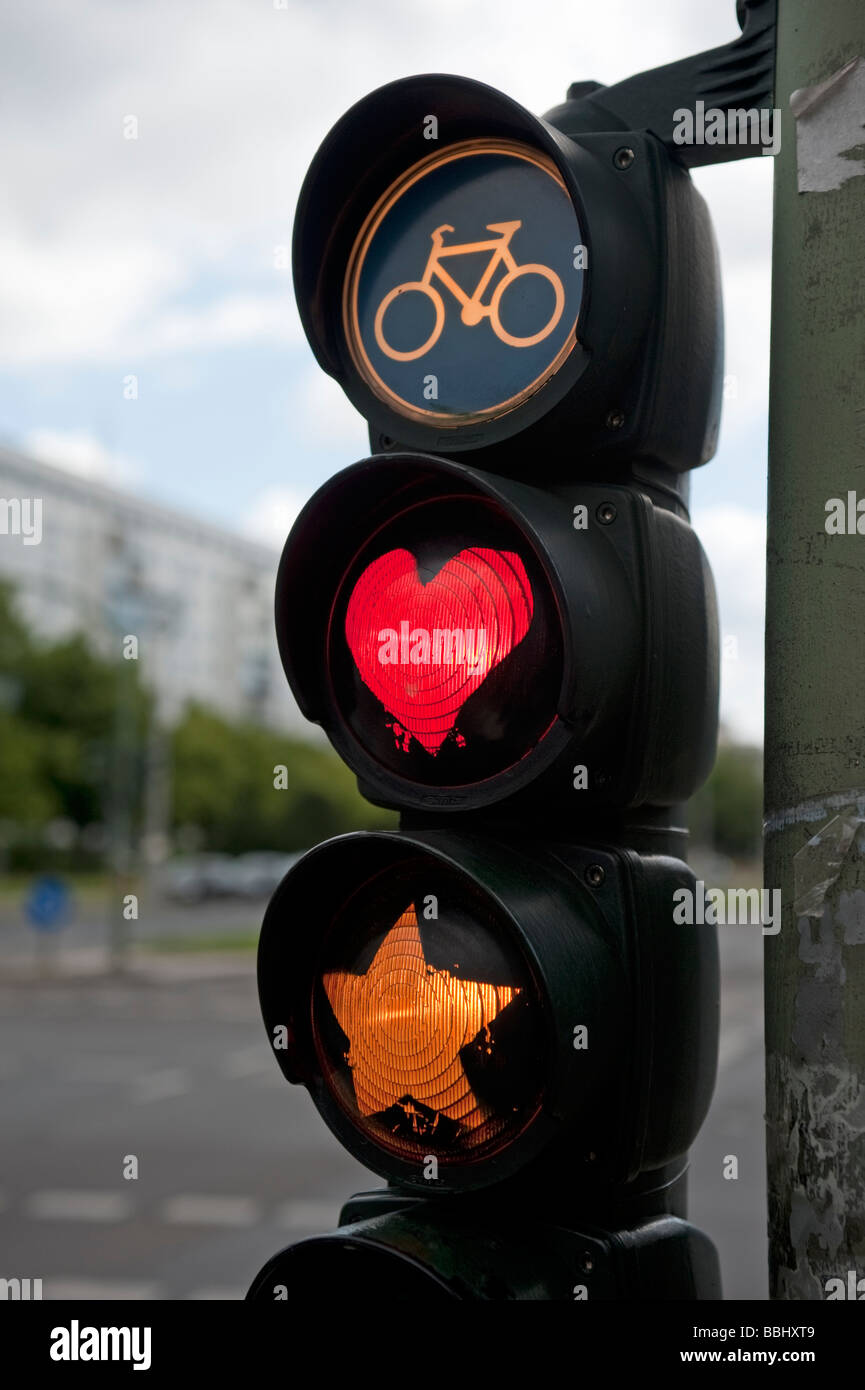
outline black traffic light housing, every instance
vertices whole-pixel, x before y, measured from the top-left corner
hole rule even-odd
[[[697,925],[684,929],[673,921],[673,892],[697,893],[694,875],[679,859],[612,846],[491,838],[445,830],[348,834],[316,847],[286,876],[267,909],[260,939],[258,977],[263,1016],[271,1043],[286,1031],[274,1053],[287,1080],[304,1084],[339,1141],[361,1162],[410,1194],[459,1193],[497,1186],[530,1194],[535,1213],[545,1210],[545,1192],[554,1194],[553,1215],[596,1216],[616,1188],[681,1163],[707,1112],[715,1080],[718,1024],[718,958],[714,928]],[[497,967],[479,923],[490,923],[490,939],[505,940],[514,963],[499,982],[522,981],[532,1003],[498,1035],[493,1023],[488,1068],[467,1049],[461,1054],[474,1091],[494,1110],[519,1112],[519,1132],[505,1132],[498,1150],[475,1155],[449,1139],[439,1148],[433,1131],[416,1133],[393,1148],[344,1099],[323,1058],[321,1038],[335,1021],[318,984],[332,960],[346,917],[368,918],[370,887],[376,895],[377,945],[409,901],[415,901],[427,968],[449,968],[453,977],[492,979]],[[552,1179],[564,1171],[582,1174],[567,1201]],[[469,913],[467,930],[459,938],[444,926],[457,911]],[[419,903],[433,893],[437,915],[424,922]],[[437,1154],[438,1176],[431,1180],[422,1160]]]
[[[503,1301],[673,1301],[721,1298],[716,1252],[706,1235],[672,1214],[633,1222],[614,1231],[584,1224],[578,1231],[517,1216],[511,1210],[474,1210],[468,1217],[456,1201],[425,1202],[394,1197],[355,1198],[344,1208],[339,1230],[304,1240],[278,1253],[259,1272],[248,1294],[250,1301],[329,1302],[335,1287],[352,1287],[354,1299],[374,1296],[382,1308],[396,1302]]]
[[[294,241],[295,282],[303,325],[318,360],[367,418],[375,455],[326,483],[301,512],[280,562],[275,613],[282,663],[303,713],[321,724],[371,800],[402,810],[400,832],[342,836],[309,852],[281,883],[266,913],[259,949],[259,992],[269,1039],[286,1079],[304,1084],[339,1141],[389,1185],[350,1199],[334,1232],[298,1243],[266,1264],[248,1294],[259,1301],[329,1298],[334,1279],[357,1297],[479,1300],[719,1298],[718,1261],[710,1241],[684,1220],[687,1151],[709,1106],[718,1054],[718,958],[714,928],[677,920],[673,904],[699,890],[683,858],[678,805],[706,778],[715,752],[719,643],[711,574],[688,522],[686,473],[714,452],[721,396],[722,326],[715,238],[688,167],[758,153],[752,146],[677,146],[672,127],[677,107],[771,104],[775,0],[739,0],[740,40],[613,86],[575,83],[565,103],[540,120],[497,91],[461,77],[424,76],[393,83],[359,102],[325,139],[302,188]],[[447,256],[485,255],[474,290],[441,270]],[[408,303],[421,307],[410,332],[395,321]]]
[[[705,462],[715,451],[721,402],[723,337],[718,260],[709,214],[687,173],[650,132],[582,131],[572,138],[492,88],[462,77],[431,75],[398,80],[363,99],[338,122],[315,157],[300,193],[294,241],[294,272],[301,318],[317,359],[369,422],[373,451],[407,447],[450,455],[470,450],[477,465],[519,475],[531,449],[536,476],[571,478],[603,466],[606,477],[637,459],[678,472]],[[523,403],[487,419],[413,420],[374,391],[359,370],[344,320],[343,286],[353,249],[372,210],[409,165],[480,138],[513,142],[552,159],[573,203],[586,264],[575,346],[567,360]],[[438,124],[434,143],[425,138],[425,120],[432,112]]]
[[[696,535],[681,517],[635,488],[574,482],[549,490],[483,473],[459,462],[415,454],[371,458],[341,472],[322,487],[304,508],[285,545],[276,586],[276,628],[282,662],[303,715],[321,724],[370,800],[388,806],[456,812],[527,800],[570,821],[586,806],[672,805],[688,798],[708,775],[715,756],[719,670],[716,604],[711,574]],[[361,678],[345,643],[345,593],[380,554],[404,543],[413,555],[426,508],[437,507],[438,529],[460,550],[459,506],[465,498],[511,526],[514,546],[532,566],[535,602],[549,594],[536,650],[516,647],[463,704],[448,738],[432,757],[414,741],[411,752],[396,745],[381,703]],[[507,714],[513,725],[518,705],[534,711],[523,741],[503,747],[500,735]],[[575,767],[585,766],[586,786],[575,792]],[[528,671],[524,687],[516,684],[521,667]],[[448,559],[444,550],[435,557],[433,569]]]
[[[594,80],[575,83],[569,88],[566,101],[545,114],[545,119],[570,136],[584,131],[637,129],[650,130],[683,167],[691,168],[732,161],[756,154],[758,149],[727,142],[680,144],[675,139],[676,113],[684,108],[693,111],[699,101],[707,108],[725,111],[743,108],[773,110],[777,0],[736,0],[736,17],[743,33],[732,42],[635,75],[607,88]]]

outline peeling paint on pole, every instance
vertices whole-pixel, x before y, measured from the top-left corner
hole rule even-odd
[[[790,1040],[794,1056],[769,1055],[767,1088],[786,1099],[782,1121],[770,1127],[770,1168],[789,1175],[789,1249],[776,1268],[775,1297],[794,1299],[823,1299],[828,1279],[842,1277],[861,1263],[865,1216],[865,1094],[861,1066],[851,1065],[847,1032],[861,1026],[863,1000],[860,992],[847,988],[851,978],[862,978],[860,955],[865,944],[865,837],[861,833],[822,905],[822,913],[797,917],[799,970]]]
[[[798,192],[824,192],[839,188],[846,180],[865,175],[865,150],[862,112],[865,105],[865,63],[858,54],[825,80],[811,87],[795,91],[790,98],[790,107],[796,123],[798,179]]]
[[[775,172],[766,659],[766,818],[764,883],[783,890],[782,932],[766,939],[766,1098],[771,1298],[825,1299],[828,1287],[853,1287],[865,1274],[865,799],[865,536],[849,529],[830,531],[825,523],[829,499],[865,495],[865,278],[862,274],[865,179],[859,177],[865,136],[865,69],[865,7],[857,0],[815,6],[812,0],[786,0],[779,6],[776,102],[786,122]]]

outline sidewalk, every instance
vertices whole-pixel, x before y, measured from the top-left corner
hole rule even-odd
[[[7,956],[0,960],[0,983],[88,983],[109,979],[155,985],[213,980],[235,977],[255,978],[255,952],[246,950],[220,951],[153,951],[132,946],[120,968],[115,967],[107,947],[94,946],[62,949]]]

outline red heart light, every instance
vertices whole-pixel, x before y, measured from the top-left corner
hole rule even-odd
[[[362,680],[398,722],[394,729],[406,750],[411,735],[434,757],[455,724],[461,708],[491,672],[524,638],[532,621],[533,597],[526,569],[516,553],[473,547],[459,552],[436,574],[422,579],[415,557],[405,548],[384,553],[363,571],[349,598],[345,624],[346,638]]]

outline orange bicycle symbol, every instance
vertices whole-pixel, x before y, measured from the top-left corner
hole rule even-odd
[[[461,321],[468,326],[476,326],[485,317],[490,319],[493,330],[500,340],[513,347],[530,347],[540,342],[552,332],[561,317],[565,299],[562,281],[551,268],[539,263],[518,265],[509,248],[510,240],[522,224],[520,220],[488,225],[486,229],[499,235],[490,240],[444,246],[442,235],[455,229],[446,223],[431,232],[432,247],[421,280],[400,284],[386,294],[379,305],[374,322],[375,339],[380,349],[390,358],[400,361],[416,360],[429,351],[438,340],[444,326],[445,306],[442,293],[431,283],[435,275],[461,305]],[[518,279],[530,275],[539,276],[552,284],[555,295],[555,305],[547,323],[538,333],[524,337],[514,336],[506,331],[501,322],[499,310],[504,292]],[[395,299],[409,292],[421,293],[431,300],[435,311],[435,322],[432,332],[421,346],[411,351],[400,351],[392,347],[384,338],[383,323],[386,312]],[[444,257],[490,251],[489,262],[472,295],[468,296],[442,265]],[[500,264],[507,269],[493,292],[489,304],[482,304],[483,295]]]

